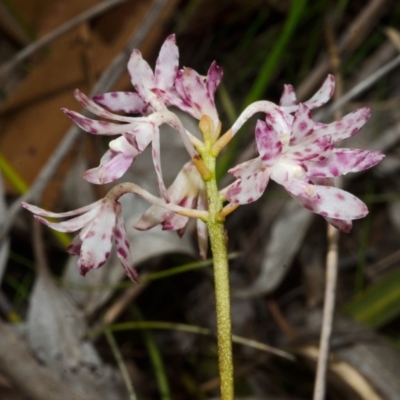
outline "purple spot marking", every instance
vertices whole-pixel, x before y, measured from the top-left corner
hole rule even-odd
[[[120,239],[122,238],[122,236],[121,232],[117,227],[115,230],[115,236]]]
[[[333,176],[337,176],[339,175],[339,171],[337,167],[332,166],[330,169],[330,171]]]
[[[303,122],[300,123],[299,126],[300,131],[304,131],[307,127],[307,123],[303,121]]]
[[[119,247],[117,250],[118,254],[125,259],[127,258],[127,253],[124,248]]]

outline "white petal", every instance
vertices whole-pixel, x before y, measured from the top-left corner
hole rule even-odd
[[[117,202],[116,207],[116,223],[114,235],[114,239],[116,247],[116,252],[119,259],[128,277],[134,282],[138,282],[138,275],[136,270],[134,267],[130,249],[130,246],[125,226],[122,215],[122,208],[119,202]]]
[[[362,218],[369,212],[365,204],[355,196],[343,190],[329,186],[321,186],[304,183],[295,182],[291,182],[284,186],[288,191],[296,200],[306,208],[325,217],[344,220],[350,220]],[[301,188],[301,183],[304,186]]]
[[[179,51],[176,45],[176,39],[174,33],[168,36],[160,50],[159,56],[156,62],[155,72],[156,86],[162,90],[166,91],[174,85],[174,83],[178,69],[179,63]]]
[[[62,218],[81,214],[85,213],[97,207],[102,200],[99,200],[95,202],[88,205],[75,210],[61,213],[56,213],[47,211],[36,206],[23,202],[20,204],[26,209],[34,214],[41,216],[55,218]]]
[[[40,216],[34,215],[35,219],[47,226],[55,230],[62,232],[72,232],[80,229],[86,225],[91,222],[91,221],[96,215],[99,209],[100,205],[83,214],[79,216],[66,221],[61,222],[57,223],[51,222],[45,219]]]
[[[89,271],[100,267],[104,265],[110,254],[114,235],[114,229],[116,222],[115,202],[104,199],[96,215],[91,224],[90,229],[86,234],[82,244],[78,264],[81,274],[84,275]]]
[[[93,99],[95,102],[111,110],[111,111],[128,114],[146,114],[146,104],[141,97],[137,93],[131,92],[111,92],[94,96]]]
[[[328,75],[321,87],[309,100],[303,103],[310,109],[314,109],[323,105],[329,101],[334,94],[335,86],[335,80],[333,75]]]

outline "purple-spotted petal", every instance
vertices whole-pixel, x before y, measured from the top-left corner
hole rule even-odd
[[[76,231],[80,229],[89,223],[96,215],[101,205],[98,206],[83,214],[79,216],[66,221],[55,223],[56,222],[51,222],[40,216],[34,215],[35,219],[52,229],[62,232],[71,232]]]
[[[101,107],[94,101],[90,99],[83,93],[79,90],[77,88],[74,92],[74,95],[78,102],[88,110],[97,115],[101,117],[110,119],[114,120],[125,121],[130,121],[129,117],[120,116],[112,113],[106,110]]]
[[[182,237],[185,231],[185,229],[189,220],[189,218],[187,217],[172,213],[168,216],[168,217],[161,222],[162,226],[162,229],[166,231],[177,231],[178,235]]]
[[[145,114],[147,110],[146,109],[146,105],[142,98],[137,93],[131,92],[111,92],[94,96],[93,99],[95,102],[105,107],[114,112],[129,114]]]
[[[113,240],[115,223],[116,223],[115,202],[104,200],[100,206],[98,213],[91,224],[84,238],[80,237],[83,241],[81,248],[78,264],[80,272],[83,276],[89,271],[100,267],[105,264],[110,254]]]
[[[371,116],[371,112],[368,107],[364,107],[356,110],[348,114],[341,119],[327,125],[322,125],[315,129],[315,135],[332,135],[333,139],[335,143],[342,140],[346,139],[354,135],[361,129]]]
[[[58,213],[50,212],[38,207],[25,202],[21,202],[21,205],[29,211],[34,214],[45,217],[58,218],[62,218],[66,217],[73,216],[85,213],[97,207],[101,201],[102,200],[99,200],[95,202],[83,207],[79,208],[75,210],[61,213]]]
[[[227,189],[225,195],[228,201],[235,204],[248,204],[257,200],[264,192],[269,180],[269,172],[267,168],[263,167],[262,162],[260,157],[256,158],[257,159],[250,160],[235,167],[228,171],[233,175],[239,179],[231,184]]]
[[[135,89],[142,99],[147,103],[151,103],[155,96],[153,89],[156,88],[156,83],[154,75],[152,70],[147,62],[143,59],[140,50],[134,49],[129,60],[128,65],[128,70],[132,84]]]
[[[81,250],[82,242],[82,241],[79,234],[73,238],[73,239],[67,249],[67,252],[72,255],[77,255],[79,256]]]
[[[139,152],[142,152],[146,148],[156,135],[159,135],[159,129],[152,123],[140,123],[129,135],[134,141]],[[129,138],[125,135],[129,141]]]
[[[321,186],[309,184],[302,182],[301,183],[292,181],[285,185],[285,189],[304,207],[309,210],[328,218],[347,220],[359,219],[367,215],[368,210],[365,204],[355,196],[343,190],[330,186]]]
[[[214,122],[218,120],[218,116],[215,107],[214,101],[208,92],[207,87],[202,77],[194,70],[190,68],[185,68],[181,74],[178,73],[178,77],[182,80],[182,86],[191,106],[193,108],[199,119],[205,115],[209,116]]]
[[[166,91],[174,85],[174,83],[178,69],[179,63],[179,51],[176,45],[176,39],[174,34],[170,34],[167,38],[161,48],[158,58],[156,62],[155,73],[156,87],[165,91]]]
[[[308,172],[308,176],[313,177],[336,177],[347,174],[349,172],[356,172],[371,168],[381,161],[385,157],[384,154],[378,151],[374,151],[355,149],[334,149],[330,155],[325,161],[319,162],[311,162],[307,163]]]
[[[162,174],[161,160],[160,149],[160,135],[157,133],[153,135],[152,146],[152,155],[153,163],[155,168],[159,190],[162,198],[168,202],[170,201],[169,196],[166,189]]]
[[[213,61],[208,71],[206,80],[206,84],[209,95],[213,98],[221,80],[223,75],[223,71],[222,67],[218,66],[216,62],[214,61]]]
[[[112,182],[120,178],[128,169],[131,165],[135,157],[134,157],[132,153],[122,153],[116,152],[112,150],[108,150],[103,156],[98,167],[88,170],[83,174],[83,178],[89,182],[95,184],[103,184]]]
[[[141,217],[134,225],[134,228],[141,231],[145,231],[150,229],[159,224],[168,217],[171,213],[171,211],[161,207],[154,205],[152,205]]]
[[[280,99],[280,106],[288,107],[297,105],[298,103],[296,96],[295,91],[292,85],[288,84],[286,84],[285,83],[283,92]]]
[[[172,213],[162,222],[163,230],[176,230],[179,236],[183,236],[186,226],[190,218],[174,213]],[[179,200],[174,199],[175,204],[186,208],[193,209],[196,204],[197,192],[195,196],[187,196],[186,193],[182,193]]]
[[[320,107],[326,103],[330,100],[334,93],[335,87],[335,80],[333,75],[328,75],[321,87],[309,100],[303,103],[310,109],[314,109]]]
[[[343,232],[348,233],[351,231],[353,225],[351,220],[345,220],[330,218],[325,218],[327,222],[336,228]]]
[[[262,164],[265,166],[272,166],[277,159],[282,153],[282,144],[277,135],[275,131],[266,123],[264,121],[258,120],[256,126],[255,134],[256,142],[259,153],[261,157]]]
[[[204,184],[195,166],[191,162],[187,162],[183,167],[172,184],[167,190],[167,193],[171,202],[186,207],[194,208],[193,207],[200,190],[203,190]],[[172,217],[176,214],[162,207],[153,205],[146,211],[138,222],[133,226],[139,230],[147,230],[163,222],[163,229],[170,230],[181,229],[187,224],[187,217],[177,215],[172,220]]]
[[[292,131],[290,139],[290,145],[294,145],[298,144],[307,139],[313,134],[314,130],[314,121],[312,120],[312,116],[309,108],[301,103],[298,108],[295,114],[292,127]]]
[[[78,125],[82,129],[92,134],[99,135],[112,135],[121,134],[132,129],[137,123],[129,124],[116,124],[105,121],[100,121],[91,119],[84,116],[76,112],[66,109],[61,110]]]
[[[114,233],[114,239],[116,248],[116,252],[119,259],[125,271],[127,276],[134,282],[138,283],[138,275],[136,270],[134,267],[130,249],[130,245],[122,215],[122,207],[118,201],[115,206],[116,210],[116,221]]]
[[[291,131],[291,124],[288,118],[291,117],[290,114],[285,114],[281,109],[275,109],[267,114],[266,119],[267,124],[277,133],[279,137],[289,136]]]
[[[184,103],[189,105],[190,101],[190,99],[188,95],[186,94],[185,89],[183,85],[183,80],[184,70],[182,69],[177,72],[177,76],[175,82],[175,88],[180,98],[181,98]]]
[[[289,147],[287,154],[288,158],[293,160],[304,161],[310,160],[317,161],[322,161],[326,159],[331,153],[334,147],[334,143],[331,136],[327,135],[328,136],[323,136],[309,142],[310,143],[305,143],[294,146]]]

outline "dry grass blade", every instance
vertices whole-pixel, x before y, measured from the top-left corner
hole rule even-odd
[[[386,7],[389,2],[388,0],[371,0],[348,28],[341,43],[338,45],[339,54],[350,53],[361,43],[379,20],[381,16],[385,11]],[[321,63],[317,65],[298,89],[298,98],[302,100],[308,97],[324,78],[328,72],[330,67],[330,63],[329,59],[324,59]]]
[[[3,64],[0,68],[0,82],[4,82],[13,69],[17,67],[19,64],[37,51],[53,41],[65,33],[74,28],[83,22],[101,14],[113,7],[114,7],[128,0],[106,0],[99,4],[84,12],[38,40],[27,46],[13,57],[11,60]]]

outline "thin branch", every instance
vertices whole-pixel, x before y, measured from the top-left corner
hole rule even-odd
[[[329,117],[336,111],[342,108],[346,104],[367,90],[377,82],[381,78],[387,74],[400,65],[400,56],[398,56],[392,60],[355,86],[350,90],[343,96],[336,101],[325,111],[318,113],[315,117],[318,121]]]
[[[376,24],[381,16],[383,14],[388,3],[388,0],[371,0],[364,8],[363,10],[350,25],[345,33],[343,38],[337,47],[340,55],[348,55],[358,47]],[[297,91],[298,100],[303,100],[309,96],[316,87],[324,78],[327,74],[330,67],[330,62],[328,58],[326,58],[314,68],[305,80],[300,86]]]
[[[110,65],[103,73],[90,94],[92,96],[99,93],[109,91],[114,85],[126,67],[132,49],[138,47],[146,37],[168,3],[168,0],[154,0],[141,26],[136,29],[125,49],[117,56],[114,59]],[[58,147],[42,169],[34,183],[31,186],[29,191],[15,201],[10,207],[8,213],[8,217],[3,226],[0,233],[0,242],[10,229],[15,218],[21,209],[21,201],[30,202],[39,198],[44,190],[48,182],[54,174],[58,166],[67,154],[79,136],[81,131],[78,127],[74,125],[69,129]],[[82,115],[88,115],[84,109]]]
[[[107,0],[87,10],[65,23],[56,29],[27,46],[15,55],[12,59],[5,63],[0,68],[0,82],[4,82],[10,73],[23,61],[37,51],[50,43],[59,37],[77,26],[83,22],[91,19],[113,7],[127,1],[128,0]]]
[[[326,392],[326,378],[329,363],[330,343],[333,326],[338,269],[339,231],[328,223],[327,235],[328,247],[326,262],[326,276],[324,302],[322,321],[322,326],[318,356],[317,367],[314,390],[313,400],[324,400]],[[338,98],[342,95],[343,85],[340,69],[341,62],[338,49],[335,44],[334,29],[334,21],[329,17],[326,23],[326,38],[329,50],[331,68],[335,76],[336,84],[336,88],[335,97]],[[342,117],[341,111],[336,111],[335,116],[336,121]]]
[[[324,301],[324,305],[322,321],[322,328],[321,333],[316,376],[313,400],[325,400],[326,384],[326,375],[328,367],[330,346],[330,342],[332,331],[335,307],[336,290],[338,270],[338,247],[339,231],[330,225],[328,227],[328,250],[326,260],[326,283]]]

